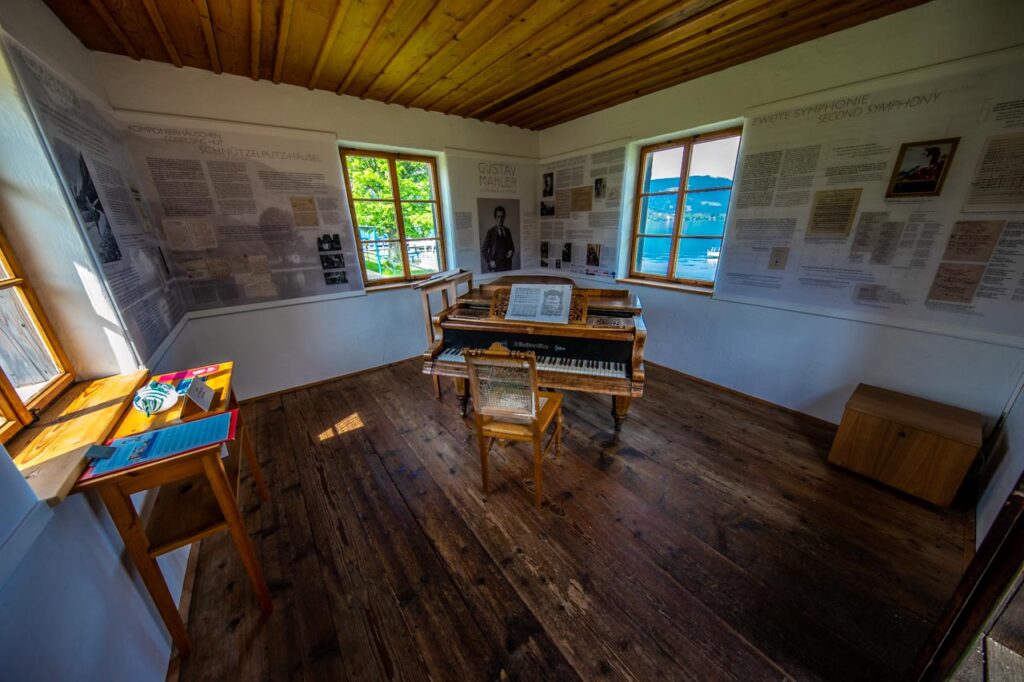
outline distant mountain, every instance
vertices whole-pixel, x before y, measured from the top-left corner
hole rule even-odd
[[[690,181],[688,189],[696,190],[730,186],[732,182],[729,178],[702,175],[690,176]],[[653,180],[649,184],[649,192],[667,191],[678,187],[679,178],[662,178]]]

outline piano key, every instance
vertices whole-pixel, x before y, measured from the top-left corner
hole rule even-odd
[[[563,357],[541,356],[537,358],[538,368],[543,371],[594,376],[602,376],[614,378],[627,378],[626,365],[622,363],[594,359]],[[447,362],[464,363],[463,346],[454,346],[445,349],[439,354],[438,359]]]

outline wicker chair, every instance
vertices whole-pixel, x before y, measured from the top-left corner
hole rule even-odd
[[[465,351],[482,471],[483,491],[486,496],[489,490],[488,452],[495,439],[533,442],[533,456],[534,504],[540,508],[543,493],[542,484],[542,459],[553,444],[556,457],[560,452],[562,425],[562,397],[559,393],[538,391],[535,354],[510,351],[496,342],[487,350],[473,349]],[[543,437],[553,422],[554,431],[547,444],[542,446]]]

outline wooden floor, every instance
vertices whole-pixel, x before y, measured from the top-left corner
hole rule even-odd
[[[274,613],[264,618],[227,534],[212,536],[201,544],[189,619],[195,650],[181,667],[182,680],[562,679],[896,679],[910,662],[958,579],[962,565],[964,514],[936,510],[825,464],[832,429],[656,368],[649,368],[645,396],[635,401],[620,440],[611,443],[610,399],[567,393],[562,457],[545,462],[545,506],[532,508],[527,447],[511,445],[492,454],[492,494],[484,501],[471,421],[460,419],[451,390],[439,404],[415,361],[409,362],[258,402],[245,408],[273,499],[260,506],[250,479],[243,480],[242,506],[274,599]]]

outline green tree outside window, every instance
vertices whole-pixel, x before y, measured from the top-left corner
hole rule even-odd
[[[399,279],[417,279],[444,269],[443,231],[440,215],[440,203],[436,189],[436,164],[430,157],[414,157],[376,152],[342,151],[349,194],[364,271],[364,277],[368,284]]]

